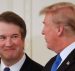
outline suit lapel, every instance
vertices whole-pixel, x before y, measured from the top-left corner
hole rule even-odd
[[[71,65],[75,62],[75,49],[74,49],[65,60],[60,66],[58,69],[58,71],[64,71]]]
[[[26,59],[20,70],[21,71],[28,71],[29,63],[30,62],[30,58],[25,54],[26,55]]]
[[[44,71],[50,71],[54,62],[56,58],[56,56],[52,57],[54,58],[51,58],[45,66],[43,70]]]

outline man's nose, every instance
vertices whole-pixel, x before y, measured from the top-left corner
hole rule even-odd
[[[6,40],[5,45],[7,46],[11,46],[12,44],[12,40],[9,36]]]

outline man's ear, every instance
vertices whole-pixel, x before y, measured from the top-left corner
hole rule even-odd
[[[63,25],[59,25],[57,28],[57,34],[58,36],[62,36],[64,30],[64,26]]]

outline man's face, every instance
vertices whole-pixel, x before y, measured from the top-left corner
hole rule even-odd
[[[56,48],[57,38],[57,29],[54,23],[53,24],[53,19],[52,14],[46,14],[43,22],[44,25],[42,33],[44,36],[47,43],[47,47],[52,50],[54,51],[58,48]]]
[[[24,47],[24,41],[21,36],[20,27],[17,26],[11,23],[12,24],[8,24],[5,22],[0,22],[0,55],[3,60],[14,60],[12,61],[17,60],[19,60],[22,56],[24,52],[23,53]]]

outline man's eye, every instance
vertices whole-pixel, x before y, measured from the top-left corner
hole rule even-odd
[[[3,40],[7,38],[4,36],[0,36],[0,40]]]
[[[16,35],[12,36],[12,38],[19,38],[17,37],[19,36]]]
[[[14,36],[10,37],[14,39],[19,38],[19,35],[13,35]]]

